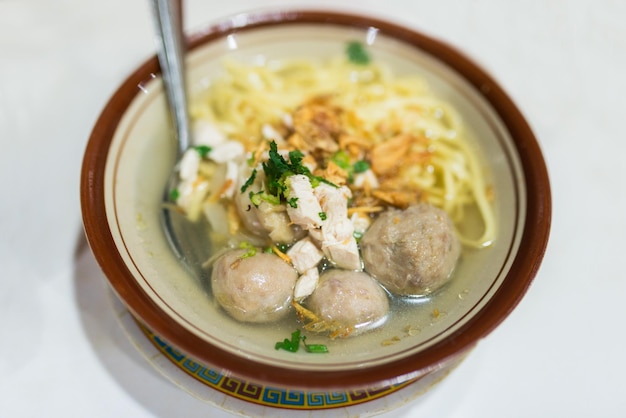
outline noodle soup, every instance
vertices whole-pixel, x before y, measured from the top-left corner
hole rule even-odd
[[[358,42],[346,42],[344,53],[322,59],[278,59],[251,64],[232,59],[225,61],[219,73],[191,103],[195,145],[185,153],[179,169],[180,183],[170,193],[172,202],[194,223],[207,229],[213,246],[197,251],[208,256],[203,262],[205,289],[219,311],[240,323],[280,330],[273,337],[279,339],[298,328],[335,348],[335,338],[369,333],[382,346],[396,344],[449,315],[450,303],[441,311],[436,299],[443,290],[462,301],[470,290],[466,281],[457,279],[458,265],[490,249],[497,235],[493,190],[459,110],[436,94],[421,74],[398,75]]]
[[[120,85],[97,121],[85,152],[81,181],[81,200],[86,237],[107,279],[134,317],[160,338],[199,363],[184,363],[268,387],[330,391],[402,383],[455,363],[504,320],[522,298],[540,264],[547,241],[550,219],[549,183],[538,143],[517,107],[493,78],[452,47],[407,28],[374,18],[335,12],[294,10],[237,15],[188,38],[187,78],[196,128],[227,145],[221,150],[200,140],[190,153],[189,188],[205,183],[205,193],[188,193],[181,186],[166,206],[162,194],[177,161],[157,58],[147,60]],[[401,243],[423,241],[405,238],[424,230],[403,226],[415,224],[436,226],[444,235],[436,241],[449,253],[436,264],[396,262],[392,270],[412,273],[385,275],[396,251],[412,261],[418,249]],[[244,291],[242,303],[231,289],[260,270],[272,284],[266,294]],[[309,150],[307,121],[329,121],[331,141],[312,141],[332,148]],[[290,220],[269,237],[268,224],[245,216],[252,212],[279,207],[275,217]],[[332,289],[358,289],[373,298],[368,310],[339,297]],[[330,318],[325,300],[346,301],[343,316]],[[213,272],[221,269],[238,273],[214,288]],[[174,221],[181,229],[169,240],[162,222]],[[314,263],[322,252],[322,260],[312,267],[297,256],[312,254]],[[284,351],[294,340],[300,349],[294,353]],[[321,212],[297,211],[318,204]],[[272,268],[257,268],[255,260],[269,263]],[[322,231],[325,224],[343,227]],[[325,202],[346,202],[322,208]],[[285,275],[288,285],[275,279]],[[298,287],[301,275],[309,278]],[[248,310],[235,310],[244,303]]]

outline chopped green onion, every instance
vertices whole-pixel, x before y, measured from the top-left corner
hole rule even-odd
[[[275,345],[276,350],[282,349],[291,352],[296,352],[299,350],[300,342],[301,340],[306,352],[312,353],[328,353],[328,349],[326,345],[320,344],[306,344],[306,336],[302,336],[300,330],[298,329],[291,334],[291,339],[286,338],[282,341],[277,342]]]
[[[256,159],[254,153],[251,154],[251,155],[246,161],[248,165],[248,166],[252,167]]]
[[[318,214],[321,220],[325,221],[327,218],[327,214],[324,212],[319,212],[319,214]]]
[[[310,353],[328,353],[328,348],[326,345],[320,344],[306,344],[306,336],[302,336],[301,338],[306,351]]]
[[[292,352],[297,352],[299,348],[300,338],[300,330],[298,329],[291,334],[291,340],[286,338],[282,342],[278,342],[274,345],[276,350],[281,349]]]
[[[239,258],[241,259],[248,258],[253,256],[256,255],[257,249],[255,246],[246,241],[244,241],[239,244],[239,248],[242,249],[246,249],[247,251]]]
[[[326,345],[320,344],[311,344],[309,345],[305,345],[305,348],[307,352],[314,353],[328,353],[328,349]]]
[[[171,190],[169,194],[169,199],[175,202],[177,201],[180,196],[180,193],[178,189],[176,188],[175,188]]]
[[[249,191],[249,198],[252,204],[256,207],[261,203],[261,199],[260,194],[262,192],[255,193],[251,191],[250,193]]]
[[[331,161],[332,161],[340,167],[345,170],[350,170],[351,168],[349,159],[349,155],[344,151],[340,150],[331,157]]]
[[[209,153],[212,149],[210,146],[204,145],[196,145],[198,146],[194,146],[194,148],[199,154],[201,158],[206,158]]]
[[[255,192],[249,192],[249,197],[254,206],[258,207],[261,201],[265,201],[271,204],[276,205],[280,204],[280,198],[277,196],[269,194],[263,191]]]

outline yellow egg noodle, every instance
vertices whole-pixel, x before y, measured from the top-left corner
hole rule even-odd
[[[487,184],[477,158],[470,146],[461,117],[453,107],[435,96],[424,79],[417,76],[395,76],[390,69],[379,63],[355,64],[342,56],[325,62],[309,60],[286,60],[266,62],[262,65],[247,65],[234,61],[225,61],[223,75],[211,81],[205,92],[191,102],[192,119],[208,121],[229,138],[241,141],[247,153],[254,153],[274,135],[280,140],[281,126],[290,125],[295,110],[304,104],[317,101],[340,111],[343,142],[339,144],[342,151],[347,151],[352,160],[362,158],[371,166],[374,176],[369,178],[369,184],[361,185],[373,199],[355,199],[352,203],[365,213],[375,212],[378,208],[365,206],[373,201],[390,206],[407,206],[414,199],[427,202],[444,209],[458,226],[462,224],[468,208],[475,208],[482,222],[482,230],[478,237],[459,234],[461,243],[477,249],[490,245],[495,237],[496,224],[491,203],[491,191]],[[204,191],[194,204],[201,205],[205,202],[219,200],[219,184],[216,190]]]

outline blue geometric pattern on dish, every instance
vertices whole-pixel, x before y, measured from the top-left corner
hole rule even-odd
[[[139,327],[158,350],[183,371],[201,382],[223,393],[245,401],[265,406],[287,409],[307,410],[326,409],[350,406],[366,402],[386,396],[414,382],[414,380],[380,388],[362,389],[343,392],[312,392],[268,387],[226,376],[201,364],[173,347],[153,333],[146,327],[137,321]]]

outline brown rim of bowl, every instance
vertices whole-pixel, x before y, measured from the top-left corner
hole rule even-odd
[[[311,371],[294,376],[294,371],[286,367],[264,365],[240,357],[208,343],[180,326],[146,295],[125,265],[117,250],[107,221],[104,198],[104,179],[105,159],[116,129],[126,109],[139,91],[138,85],[160,70],[155,56],[142,64],[116,91],[97,120],[86,147],[81,174],[81,203],[85,233],[96,259],[114,290],[136,318],[143,322],[155,333],[196,360],[218,367],[225,373],[252,382],[286,388],[298,388],[312,390],[363,388],[395,383],[418,376],[467,351],[502,322],[519,303],[536,275],[546,250],[551,222],[551,196],[547,169],[538,142],[521,112],[495,80],[471,60],[454,48],[428,36],[394,23],[367,16],[335,11],[305,10],[260,12],[247,15],[246,24],[237,25],[234,19],[228,19],[186,39],[189,49],[236,32],[242,32],[262,27],[309,23],[366,29],[375,26],[385,35],[410,44],[434,57],[463,76],[493,108],[512,136],[520,160],[527,189],[526,218],[519,250],[503,283],[486,305],[465,324],[450,336],[416,355],[377,366],[339,371]]]

